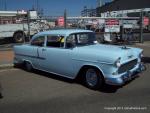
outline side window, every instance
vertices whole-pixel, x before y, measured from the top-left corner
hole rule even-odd
[[[47,36],[47,44],[46,42],[47,46],[48,47],[53,47],[60,48],[64,47],[64,36]]]
[[[66,41],[66,46],[67,48],[71,48],[75,46],[76,44],[76,40],[75,36],[76,38],[75,34],[73,34],[69,36]]]
[[[32,39],[31,45],[37,46],[41,46],[40,47],[44,46],[45,36],[40,36],[38,37],[33,40]]]
[[[89,38],[88,34],[77,34],[78,45],[79,44],[89,43],[88,42]]]

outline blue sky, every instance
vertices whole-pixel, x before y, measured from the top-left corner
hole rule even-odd
[[[34,6],[36,9],[37,5],[37,1],[38,1],[40,9],[41,8],[43,8],[44,12],[45,15],[56,16],[63,15],[64,9],[67,9],[67,12],[69,16],[80,16],[80,13],[82,9],[83,11],[83,7],[86,6],[89,8],[95,8],[97,6],[96,2],[97,0],[0,0],[0,10],[4,10],[6,5],[8,10],[22,10],[20,9],[28,10],[32,8]],[[105,1],[111,1],[109,0],[102,0]],[[6,4],[5,6],[5,2]]]

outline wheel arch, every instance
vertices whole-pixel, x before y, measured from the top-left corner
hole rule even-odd
[[[90,68],[94,68],[98,70],[101,74],[103,78],[104,79],[104,74],[102,70],[102,69],[95,65],[87,64],[85,65],[84,65],[80,68],[79,72],[78,72],[76,77],[77,79],[81,77],[82,78],[84,74],[83,74],[86,69]],[[105,81],[106,80],[104,80],[104,81]]]
[[[25,59],[23,59],[23,64],[24,66],[26,62],[28,62],[32,65],[33,69],[34,67],[33,63],[29,60]]]

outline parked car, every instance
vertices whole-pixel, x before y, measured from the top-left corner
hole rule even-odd
[[[24,65],[28,71],[31,71],[33,68],[55,74],[72,79],[74,79],[78,76],[84,78],[86,84],[89,88],[96,89],[100,88],[104,83],[114,85],[122,85],[126,82],[137,76],[136,72],[140,72],[143,70],[143,66],[141,62],[141,58],[143,54],[143,50],[139,48],[135,48],[123,46],[107,45],[102,44],[98,44],[96,40],[95,33],[89,30],[71,29],[65,29],[63,30],[53,30],[49,31],[41,32],[35,35],[32,39],[29,44],[18,45],[14,46],[14,55],[15,53],[14,62],[15,65],[19,63],[24,64]]]

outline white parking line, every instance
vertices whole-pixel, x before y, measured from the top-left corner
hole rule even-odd
[[[5,70],[0,70],[0,73],[8,71],[15,71],[20,69],[3,69]]]

